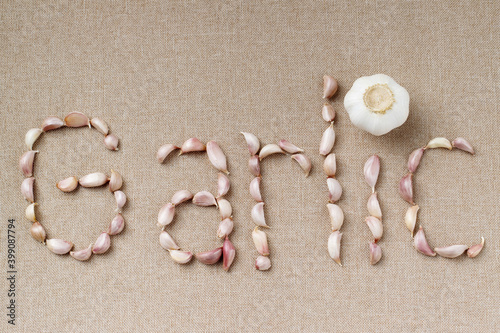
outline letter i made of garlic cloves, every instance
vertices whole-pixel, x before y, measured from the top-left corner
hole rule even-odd
[[[372,192],[368,199],[367,205],[367,209],[370,215],[370,216],[366,218],[366,222],[374,237],[374,241],[369,244],[370,256],[370,262],[373,266],[382,258],[382,249],[377,243],[382,236],[383,232],[382,219],[382,214],[375,187],[378,179],[380,168],[380,158],[376,155],[372,155],[366,162],[364,166],[364,176],[367,183],[371,187]]]

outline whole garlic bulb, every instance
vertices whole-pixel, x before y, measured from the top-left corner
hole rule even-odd
[[[350,117],[351,122],[356,126],[374,135],[379,136],[387,133],[403,124],[408,117],[409,111],[409,95],[406,89],[399,85],[389,76],[382,74],[376,74],[376,75],[361,77],[356,80],[351,88],[347,93],[344,99],[344,106]]]

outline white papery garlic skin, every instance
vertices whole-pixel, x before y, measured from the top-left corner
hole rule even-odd
[[[376,75],[361,77],[356,80],[351,88],[347,93],[344,99],[344,106],[350,117],[351,122],[356,126],[374,135],[379,136],[387,133],[403,124],[409,116],[409,95],[405,88],[396,83],[391,77],[383,74],[376,74]]]

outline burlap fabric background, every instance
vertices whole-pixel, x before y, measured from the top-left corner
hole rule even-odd
[[[1,193],[0,197],[2,281],[6,275],[6,220],[17,219],[17,332],[217,332],[222,331],[307,332],[496,332],[500,331],[499,154],[499,1],[261,1],[257,2],[173,1],[64,1],[60,2],[0,1]],[[163,166],[155,161],[156,150],[162,143],[181,143],[193,135],[204,141],[217,140],[227,155],[232,185],[229,198],[234,208],[236,259],[228,274],[219,265],[206,266],[194,261],[185,267],[174,263],[158,243],[157,210],[179,189],[215,191],[216,172],[204,154],[172,158]],[[102,134],[86,129],[64,129],[44,135],[39,141],[35,169],[38,216],[51,236],[71,240],[80,249],[93,241],[112,219],[114,201],[107,189],[81,189],[71,194],[60,193],[53,184],[64,177],[114,169],[122,173],[129,202],[124,214],[128,226],[121,235],[113,237],[111,252],[81,264],[68,256],[56,256],[31,238],[24,212],[26,205],[18,189],[23,178],[18,168],[18,159],[25,150],[23,134],[50,114],[62,117],[74,110],[105,119],[120,140],[120,152],[110,152],[102,145]],[[404,126],[382,137],[374,137],[352,126],[343,107],[343,97],[357,77],[385,72],[410,91],[412,112]],[[408,154],[434,136],[467,137],[477,150],[476,157],[457,151],[434,150],[426,154],[416,177],[416,199],[422,208],[419,220],[426,228],[429,242],[434,246],[458,243],[473,244],[486,237],[486,248],[474,261],[464,256],[454,260],[425,257],[414,250],[402,218],[408,205],[397,194],[397,182],[405,173]],[[253,269],[256,253],[251,238],[250,208],[254,204],[247,191],[251,176],[247,169],[248,152],[240,131],[254,132],[265,144],[285,138],[304,148],[315,166],[308,179],[290,158],[276,156],[263,161],[263,185],[273,266],[267,273]],[[318,151],[320,137],[327,125],[321,118],[322,77],[326,72],[338,78],[341,87],[335,99],[338,177],[345,190],[340,204],[346,213],[341,269],[329,257],[325,246],[329,233],[326,186]],[[197,252],[216,248],[217,210],[185,204],[169,231],[184,248]],[[376,152],[383,160],[378,192],[384,215],[383,260],[373,268],[368,261],[369,230],[364,222],[369,191],[361,171],[366,158]],[[14,331],[6,322],[7,282],[3,282],[1,332]]]

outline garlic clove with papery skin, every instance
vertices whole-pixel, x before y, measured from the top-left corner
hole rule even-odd
[[[468,249],[468,245],[451,245],[451,246],[435,248],[434,251],[439,255],[443,257],[450,258],[455,258],[461,255]]]
[[[28,150],[32,150],[33,145],[38,138],[43,132],[43,130],[38,128],[33,128],[28,131],[25,136],[25,143],[28,149]]]
[[[428,256],[436,256],[436,254],[431,248],[428,243],[422,226],[421,225],[417,233],[415,234],[414,239],[414,245],[418,252]]]
[[[205,252],[198,253],[195,255],[196,259],[204,264],[208,264],[209,265],[217,263],[222,255],[222,247],[220,247],[213,250]]]
[[[396,83],[391,77],[383,74],[376,74],[376,75],[360,77],[355,82],[344,98],[344,106],[349,115],[351,122],[357,127],[377,136],[383,135],[400,126],[405,122],[409,114],[409,95],[405,88]]]
[[[70,255],[77,260],[81,261],[85,261],[89,259],[91,257],[92,253],[92,244],[90,244],[87,248],[77,251],[72,251],[71,250]]]
[[[467,255],[469,258],[473,258],[477,256],[480,253],[484,246],[484,237],[481,237],[481,242],[482,243],[471,246],[467,251]]]
[[[327,75],[323,76],[324,85],[323,98],[331,98],[336,92],[338,88],[338,83],[336,79],[331,76]]]
[[[258,256],[255,262],[255,268],[258,270],[262,271],[267,270],[271,268],[271,262],[268,256]]]

